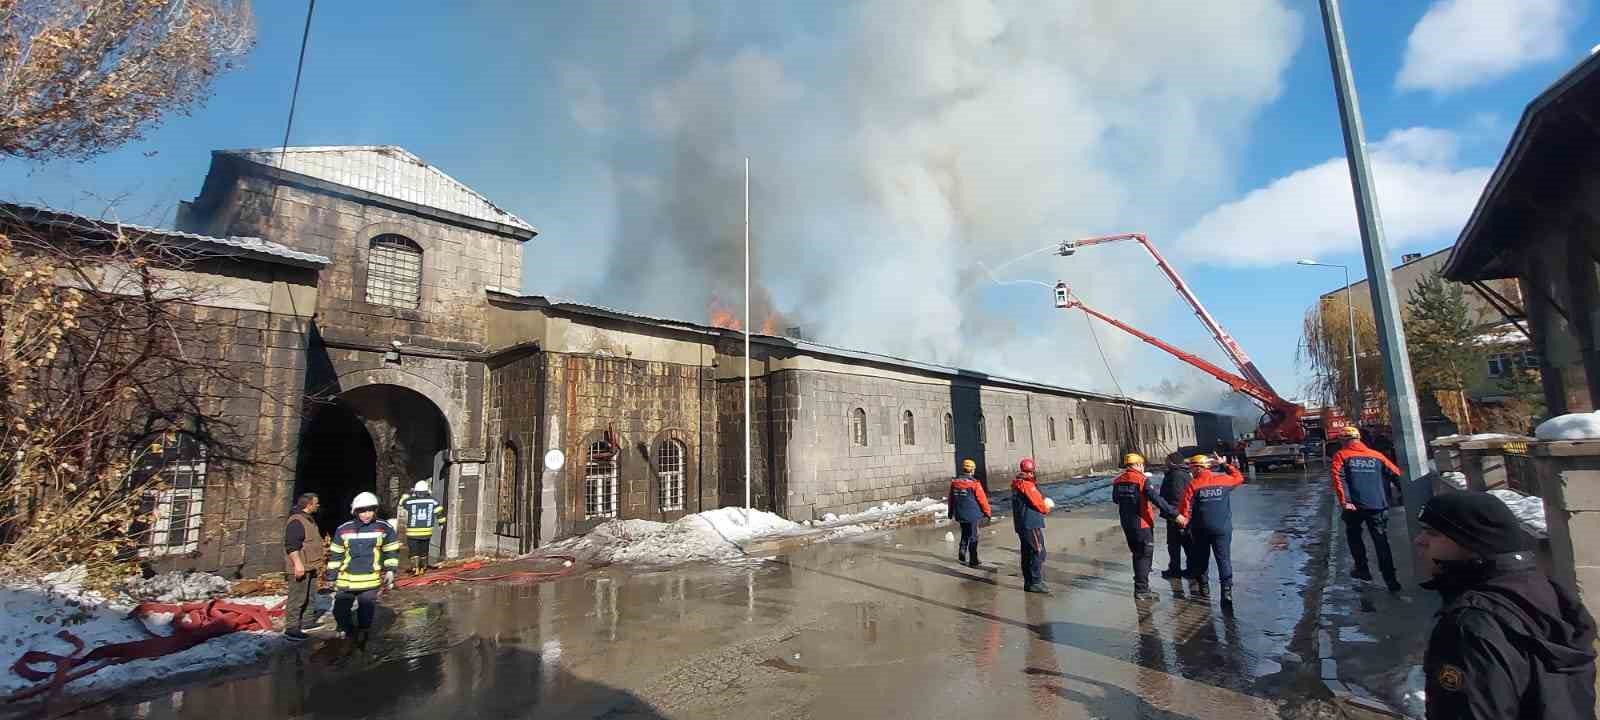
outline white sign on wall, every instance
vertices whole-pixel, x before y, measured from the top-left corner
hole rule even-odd
[[[558,449],[552,449],[544,455],[544,463],[546,468],[551,471],[558,471],[564,466],[565,458],[564,453]]]

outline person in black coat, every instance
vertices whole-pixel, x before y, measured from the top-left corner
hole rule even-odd
[[[1198,447],[1186,446],[1169,455],[1166,459],[1167,467],[1158,494],[1169,506],[1175,507],[1188,485],[1193,479],[1185,465],[1185,457],[1201,452]],[[1184,558],[1187,548],[1186,530],[1169,517],[1165,523],[1166,534],[1165,540],[1168,557],[1167,568],[1161,572],[1161,578],[1169,580],[1176,580],[1186,577]]]
[[[1472,720],[1538,718],[1595,719],[1595,622],[1573,590],[1539,572],[1531,542],[1508,507],[1497,497],[1480,492],[1452,491],[1430,499],[1420,514],[1424,529],[1416,541],[1429,579],[1422,586],[1439,592],[1444,600],[1424,656],[1427,719]]]

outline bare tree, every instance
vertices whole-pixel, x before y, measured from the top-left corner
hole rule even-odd
[[[204,102],[215,79],[253,46],[253,20],[248,0],[0,0],[0,154],[33,159],[90,157],[139,138],[169,112],[187,113]]]
[[[242,438],[223,408],[228,397],[267,391],[249,382],[227,358],[227,349],[195,315],[210,290],[196,287],[188,270],[205,261],[203,250],[179,247],[112,225],[65,227],[0,216],[0,461],[0,568],[42,571],[82,563],[100,580],[121,575],[137,562],[140,531],[150,528],[151,502],[171,479],[161,470],[174,452],[204,453],[214,460],[248,462],[249,439]]]
[[[1308,389],[1310,398],[1325,405],[1341,409],[1353,423],[1360,421],[1360,407],[1376,404],[1381,419],[1387,418],[1387,394],[1381,380],[1382,358],[1377,349],[1377,336],[1375,322],[1371,314],[1361,307],[1349,312],[1343,306],[1320,303],[1307,312],[1303,322],[1302,342],[1297,353],[1299,363],[1313,372],[1313,379]],[[1356,366],[1352,362],[1350,314],[1354,315],[1356,346]],[[1363,380],[1358,394],[1355,380],[1357,372]]]

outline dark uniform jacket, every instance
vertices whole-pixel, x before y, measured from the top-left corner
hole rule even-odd
[[[342,524],[335,532],[328,554],[328,571],[337,574],[335,586],[340,590],[365,590],[380,587],[382,572],[398,567],[399,536],[390,524],[375,517],[372,522],[364,523],[357,518]]]
[[[1330,459],[1330,473],[1335,494],[1340,506],[1351,504],[1362,510],[1383,510],[1389,507],[1386,483],[1398,481],[1402,475],[1399,469],[1387,457],[1368,447],[1359,440],[1351,440]]]
[[[1019,533],[1033,529],[1041,529],[1045,527],[1044,516],[1048,511],[1043,498],[1038,491],[1033,474],[1019,473],[1014,479],[1011,487],[1012,491],[1011,499],[1013,512],[1014,528]]]
[[[1595,718],[1595,623],[1574,592],[1538,571],[1533,551],[1494,556],[1486,562],[1454,563],[1447,573],[1422,585],[1440,592],[1444,601],[1428,643],[1424,663],[1426,675],[1426,715],[1429,720],[1511,720]]]
[[[1153,528],[1154,522],[1154,514],[1152,510],[1152,503],[1159,509],[1163,517],[1170,517],[1175,514],[1172,506],[1158,494],[1150,494],[1147,482],[1147,474],[1129,467],[1115,478],[1112,485],[1112,499],[1117,504],[1123,529],[1130,530]]]
[[[1206,534],[1231,534],[1231,492],[1245,481],[1237,468],[1225,464],[1226,474],[1213,472],[1208,469],[1201,470],[1186,488],[1176,508],[1179,514],[1189,517],[1188,529],[1192,532]]]
[[[1192,474],[1185,468],[1169,468],[1165,472],[1159,491],[1160,497],[1175,508],[1188,485],[1192,480]]]
[[[991,515],[991,508],[982,483],[970,475],[963,475],[952,480],[948,497],[948,514],[951,519],[965,523],[973,523]]]
[[[441,526],[445,524],[446,508],[428,492],[416,492],[402,497],[400,503],[402,521],[406,524],[406,537],[411,538],[431,538],[436,526]]]

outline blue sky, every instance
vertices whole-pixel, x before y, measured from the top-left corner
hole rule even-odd
[[[1051,309],[1043,284],[1066,278],[1087,302],[1219,362],[1213,344],[1151,265],[1132,248],[1100,248],[1067,260],[1040,254],[1000,268],[1008,260],[1066,237],[1132,230],[1148,232],[1285,395],[1300,387],[1295,351],[1303,312],[1341,276],[1292,264],[1307,255],[1363,273],[1321,26],[1314,2],[1259,0],[1191,4],[871,0],[865,3],[466,3],[392,2],[379,14],[350,3],[322,3],[314,20],[291,145],[391,144],[404,146],[543,230],[527,247],[523,290],[698,320],[711,300],[738,301],[739,161],[751,156],[759,316],[770,308],[827,342],[1098,389],[1115,389],[1093,341],[1099,339],[1124,390],[1170,379],[1184,388],[1173,400],[1201,405],[1217,386],[1154,350]],[[1346,3],[1345,21],[1394,258],[1451,244],[1527,102],[1600,40],[1600,22],[1582,0],[1438,0],[1406,3]],[[175,203],[198,192],[212,149],[277,146],[282,136],[305,7],[286,2],[256,4],[258,46],[193,116],[170,118],[145,140],[84,163],[0,161],[0,196],[156,224],[170,223]]]

